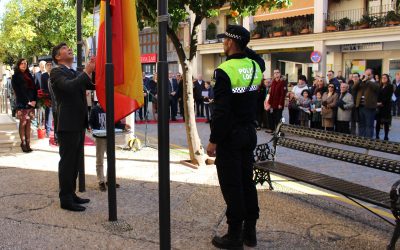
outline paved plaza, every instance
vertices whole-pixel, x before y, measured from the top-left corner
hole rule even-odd
[[[0,249],[159,249],[158,218],[158,171],[157,150],[151,147],[146,147],[137,152],[116,150],[117,181],[122,187],[117,189],[118,223],[108,223],[107,194],[98,190],[95,174],[95,146],[85,146],[86,184],[86,192],[78,195],[92,199],[84,213],[73,213],[59,208],[57,166],[59,158],[57,147],[48,145],[48,139],[34,141],[34,152],[29,154],[21,153],[19,147],[0,156]],[[259,243],[255,249],[384,249],[391,236],[392,226],[341,197],[274,175],[276,191],[269,191],[264,187],[259,187],[260,219],[257,226]],[[185,134],[181,128],[182,124],[172,124],[171,129],[171,158],[171,231],[173,249],[215,249],[210,242],[213,235],[225,233],[227,229],[225,221],[225,205],[219,189],[215,167],[211,165],[193,169],[181,164],[180,161],[189,159],[184,143],[175,140],[185,140]],[[326,159],[324,164],[319,164],[317,159],[307,154],[279,149],[278,159],[285,162],[301,164],[305,163],[318,171],[325,170],[339,176],[364,179],[368,175],[371,181],[365,180],[369,184],[385,191],[397,177],[379,172],[375,173],[366,168],[360,168],[359,174],[351,174],[354,170],[341,163],[332,165]],[[207,124],[198,124],[200,134],[202,138],[207,137]],[[378,209],[378,213],[390,219],[390,211]],[[144,134],[143,126],[136,126],[136,133],[140,136]],[[259,142],[269,138],[262,130],[259,134]],[[154,135],[149,134],[150,141],[154,139]],[[361,171],[364,175],[358,176]]]

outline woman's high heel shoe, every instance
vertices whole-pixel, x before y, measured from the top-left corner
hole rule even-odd
[[[27,148],[27,145],[25,143],[21,143],[20,146],[23,152],[27,153],[30,152]]]

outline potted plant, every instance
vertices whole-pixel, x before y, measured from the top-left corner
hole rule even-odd
[[[327,32],[332,32],[337,30],[336,23],[336,21],[330,20],[326,20],[326,28],[325,28]]]
[[[208,40],[212,40],[216,39],[216,33],[217,29],[216,25],[212,22],[207,26],[206,33],[206,39]]]
[[[369,28],[373,22],[373,18],[370,16],[366,14],[364,14],[361,19],[360,22],[359,28],[362,29]]]
[[[303,28],[304,24],[302,20],[298,19],[294,21],[292,25],[292,30],[293,30],[295,34],[299,34]]]
[[[398,13],[397,15],[395,11],[389,11],[386,16],[386,25],[389,26],[399,25],[400,23],[400,16]]]
[[[286,36],[292,36],[293,32],[292,27],[287,24],[288,25],[284,26],[284,29],[283,27],[285,34],[286,32]]]
[[[276,37],[281,37],[283,34],[283,27],[281,26],[276,26],[275,28],[274,26],[273,36]]]
[[[345,17],[341,19],[338,22],[340,30],[348,30],[350,29],[351,21],[349,18]]]
[[[258,39],[262,37],[263,36],[263,32],[264,30],[262,24],[258,23],[257,24],[256,28],[252,31],[252,35],[251,38],[254,39]]]
[[[270,27],[267,27],[266,32],[267,32],[269,37],[272,38],[273,37],[273,33],[274,29],[272,26],[268,26]]]
[[[360,25],[360,22],[358,21],[356,21],[351,24],[351,25],[354,30],[357,30]]]

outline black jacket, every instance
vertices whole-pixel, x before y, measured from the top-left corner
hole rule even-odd
[[[28,85],[24,79],[24,74],[20,72],[16,72],[12,77],[11,82],[16,98],[16,105],[17,109],[33,108],[28,106],[28,102],[35,101],[37,101],[37,90],[34,84],[34,82],[33,78],[29,72],[27,75],[32,81],[32,86],[28,86]]]
[[[198,101],[202,101],[203,100],[202,91],[206,90],[205,89],[205,82],[203,79],[202,82],[196,81],[193,84],[193,90],[194,100]]]
[[[378,109],[378,115],[380,119],[384,119],[386,120],[391,119],[392,98],[393,93],[393,89],[394,89],[392,84],[388,83],[384,88],[381,87],[379,91],[378,100],[378,102],[382,103],[383,106],[379,106]]]
[[[57,132],[61,132],[65,131],[72,132],[78,132],[83,130],[88,127],[88,120],[86,94],[86,89],[92,89],[93,85],[89,76],[85,73],[74,73],[64,65],[60,65],[52,69],[50,76],[52,89],[55,95],[57,103],[57,112],[58,116],[57,125]]]
[[[227,139],[234,129],[243,125],[251,124],[255,124],[256,116],[258,91],[252,91],[241,94],[233,94],[232,91],[230,79],[224,71],[220,69],[216,69],[214,73],[215,82],[214,91],[214,111],[212,115],[211,127],[210,142],[218,144]],[[227,57],[227,60],[234,59],[240,59],[248,56],[245,54],[237,54]],[[260,64],[261,71],[263,69]]]

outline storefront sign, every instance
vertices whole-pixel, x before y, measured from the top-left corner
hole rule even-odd
[[[318,51],[314,51],[311,53],[311,57],[310,57],[312,62],[315,63],[319,63],[321,60],[321,55]]]
[[[344,52],[348,52],[367,51],[379,51],[383,50],[383,43],[381,43],[377,42],[379,43],[374,43],[356,44],[351,44],[341,45],[341,51]]]
[[[156,63],[157,61],[157,55],[156,53],[153,53],[149,54],[142,54],[141,57],[141,62],[142,64],[151,63]]]

